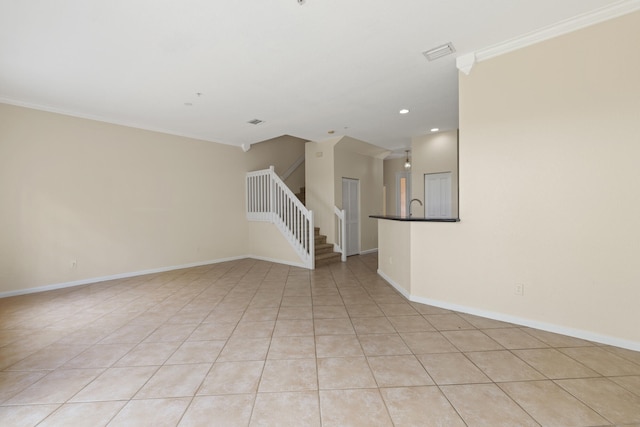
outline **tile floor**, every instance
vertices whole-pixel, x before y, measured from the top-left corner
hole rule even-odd
[[[348,258],[348,262],[310,271],[251,259],[4,299],[0,299],[0,425],[5,426],[340,426],[640,426],[640,353],[408,302],[376,274],[376,254]]]

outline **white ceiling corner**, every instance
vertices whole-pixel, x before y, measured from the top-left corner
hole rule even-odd
[[[454,130],[458,125],[458,69],[470,71],[475,62],[566,32],[640,9],[640,0],[460,0],[448,2],[433,0],[405,0],[397,3],[386,0],[308,0],[301,6],[297,0],[247,0],[240,2],[217,0],[188,0],[150,3],[133,0],[57,0],[53,2],[0,0],[0,102],[238,146],[248,150],[252,144],[286,134],[312,141],[326,140],[331,131],[390,150],[401,150],[410,145],[411,138],[429,133],[429,129]],[[457,53],[429,62],[421,53],[451,41]],[[265,121],[257,126],[246,123],[255,118]],[[397,114],[402,107],[410,110],[410,114]]]

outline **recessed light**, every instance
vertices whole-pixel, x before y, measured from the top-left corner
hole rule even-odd
[[[405,114],[409,113],[409,110],[407,109],[401,109],[399,112],[399,114]]]
[[[249,121],[247,123],[254,125],[259,125],[263,123],[264,123],[264,121],[256,118]]]
[[[333,134],[336,132],[334,130],[330,130],[329,129],[328,134]]]
[[[184,105],[188,107],[194,106],[193,105],[193,104],[189,102],[184,103]]]
[[[429,130],[432,132],[438,132],[439,130],[439,128],[433,128]]]

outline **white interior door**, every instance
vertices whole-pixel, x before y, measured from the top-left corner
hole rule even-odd
[[[451,218],[452,214],[451,199],[452,199],[451,176],[451,172],[444,172],[446,173],[425,174],[425,218]]]
[[[359,220],[360,216],[359,201],[359,181],[355,179],[342,178],[342,206],[345,211],[345,223],[346,229],[345,233],[346,255],[348,256],[360,253],[360,227]]]

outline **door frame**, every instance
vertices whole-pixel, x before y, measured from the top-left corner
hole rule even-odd
[[[347,256],[356,255],[360,254],[361,244],[361,228],[360,213],[361,209],[360,202],[360,179],[342,177],[342,207],[345,211],[345,223],[346,227],[345,244],[345,251]],[[355,183],[356,193],[355,203],[357,208],[357,213],[355,221],[355,228],[357,247],[355,248],[350,248],[349,241],[350,231],[354,231],[350,228],[349,219],[348,221],[349,213],[345,201],[345,194],[344,190],[346,181],[347,182]]]

